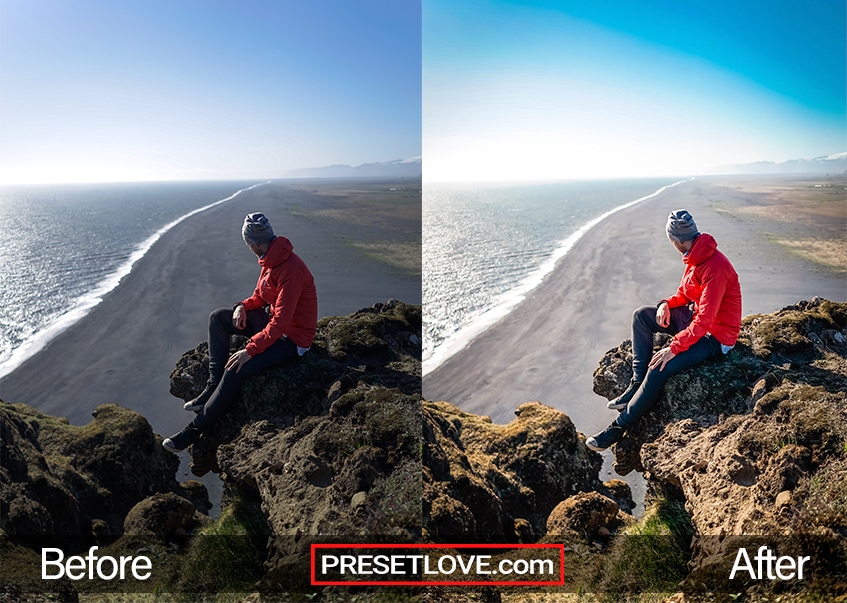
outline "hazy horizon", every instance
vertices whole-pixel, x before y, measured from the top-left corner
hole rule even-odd
[[[151,184],[160,183],[164,184],[195,183],[246,183],[257,184],[267,182],[298,180],[340,180],[379,179],[392,180],[398,176],[389,175],[365,176],[287,176],[289,175],[248,178],[180,178],[149,180],[110,180],[76,181],[26,182],[0,182],[0,188],[26,187],[77,186]],[[339,164],[328,166],[297,168],[295,169],[322,169],[330,167],[357,167],[376,164],[389,164],[390,162],[368,162],[354,166]],[[402,178],[411,179],[407,175]]]

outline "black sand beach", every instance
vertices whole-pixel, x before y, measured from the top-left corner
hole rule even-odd
[[[776,194],[773,181],[748,179],[702,179],[686,182],[634,207],[618,212],[589,231],[535,290],[510,314],[423,378],[423,398],[434,401],[447,400],[469,412],[490,416],[495,423],[507,423],[513,418],[515,408],[525,401],[538,401],[567,413],[580,431],[589,435],[605,427],[616,416],[592,390],[592,374],[603,354],[629,337],[631,312],[640,305],[652,304],[676,291],[683,268],[680,256],[667,241],[664,230],[667,215],[672,209],[685,208],[691,212],[702,232],[711,232],[740,275],[744,314],[771,312],[802,299],[820,296],[839,301],[847,300],[847,276],[830,266],[808,259],[780,241],[820,237],[823,232],[837,240],[845,225],[843,178],[824,181],[835,185],[836,198],[823,203],[834,216],[835,230],[825,226],[833,223],[832,215],[817,215],[814,207],[799,207],[797,212],[780,215],[768,208],[796,205],[797,191],[809,191],[819,179],[812,181],[778,181]]]
[[[1,381],[0,396],[7,403],[21,402],[79,425],[90,422],[92,409],[103,403],[116,403],[145,415],[155,431],[166,436],[182,428],[191,417],[181,408],[182,401],[169,395],[169,376],[181,354],[206,339],[208,314],[217,307],[229,307],[251,294],[260,268],[241,238],[241,225],[247,212],[262,211],[267,214],[277,234],[287,236],[313,273],[319,294],[319,316],[344,315],[392,298],[418,305],[421,301],[420,270],[420,182],[357,181],[283,181],[265,185],[183,221],[165,234],[135,266],[131,273],[94,310]],[[386,253],[406,249],[408,258],[396,252],[388,263]]]

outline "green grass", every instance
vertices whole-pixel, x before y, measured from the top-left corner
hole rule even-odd
[[[372,259],[412,275],[420,276],[422,272],[421,263],[421,241],[394,241],[388,240],[373,242],[349,241],[344,238],[345,243],[357,249]]]
[[[174,577],[174,590],[180,593],[176,598],[186,601],[195,601],[198,593],[241,592],[251,592],[255,590],[254,584],[263,575],[263,564],[266,558],[265,546],[269,529],[257,502],[236,500],[225,509],[218,520],[203,529],[192,541],[187,552],[182,558]]]
[[[502,603],[617,603],[621,602],[642,603],[658,603],[679,591],[679,584],[688,574],[687,564],[690,558],[689,544],[694,530],[683,503],[667,498],[658,498],[638,521],[629,525],[613,538],[607,549],[600,550],[590,543],[572,543],[567,550],[565,574],[567,583],[574,592],[560,592],[555,589],[533,592],[529,589],[501,589]]]
[[[661,498],[647,510],[640,520],[624,529],[621,536],[616,539],[608,556],[602,566],[601,579],[597,587],[598,597],[601,601],[619,601],[623,596],[638,593],[676,592],[677,585],[688,573],[687,563],[691,555],[687,547],[694,529],[682,502]]]

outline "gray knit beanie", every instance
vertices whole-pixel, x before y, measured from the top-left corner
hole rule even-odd
[[[252,245],[257,246],[270,241],[275,237],[273,230],[268,220],[263,213],[256,213],[248,214],[245,218],[242,230],[242,235],[245,242]]]
[[[698,236],[699,232],[693,218],[687,210],[676,210],[670,213],[666,226],[667,234],[670,239],[680,243],[691,240]]]

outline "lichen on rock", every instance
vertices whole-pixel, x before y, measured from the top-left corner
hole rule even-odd
[[[817,298],[765,315],[745,317],[737,346],[725,357],[714,359],[671,378],[653,410],[613,448],[616,470],[624,474],[634,469],[646,474],[649,489],[683,500],[696,534],[687,585],[701,584],[727,576],[726,559],[733,556],[738,541],[727,537],[761,536],[802,539],[830,552],[820,563],[843,564],[847,523],[843,474],[847,460],[847,305]],[[625,380],[627,371],[612,369],[627,350],[626,343],[606,355],[595,375],[595,389],[610,399],[615,393],[616,374]]]
[[[346,316],[322,318],[311,350],[300,359],[269,369],[249,379],[242,387],[236,406],[189,448],[194,473],[200,475],[210,470],[219,473],[224,483],[224,506],[228,496],[246,497],[259,502],[271,537],[262,588],[274,588],[308,576],[309,543],[317,537],[325,538],[417,540],[420,536],[421,481],[420,448],[421,426],[420,371],[422,308],[391,300]],[[172,375],[171,392],[189,400],[201,390],[209,370],[206,344],[202,344],[180,358]],[[245,341],[233,338],[233,349]]]
[[[179,460],[162,449],[160,438],[154,434],[147,420],[137,413],[113,404],[99,406],[93,411],[94,419],[86,426],[71,426],[67,420],[46,415],[26,405],[0,403],[0,504],[0,528],[11,536],[64,536],[121,535],[126,515],[135,504],[156,492],[185,492],[174,478]]]
[[[545,533],[548,515],[562,500],[578,492],[598,489],[601,457],[584,446],[584,435],[578,433],[567,415],[536,402],[525,403],[516,410],[516,418],[508,425],[495,425],[488,418],[465,413],[449,403],[424,401],[423,414],[424,529],[429,539],[442,542],[456,537],[489,539],[508,542],[535,541]],[[525,521],[527,525],[519,530],[515,527],[523,525],[519,520]]]

